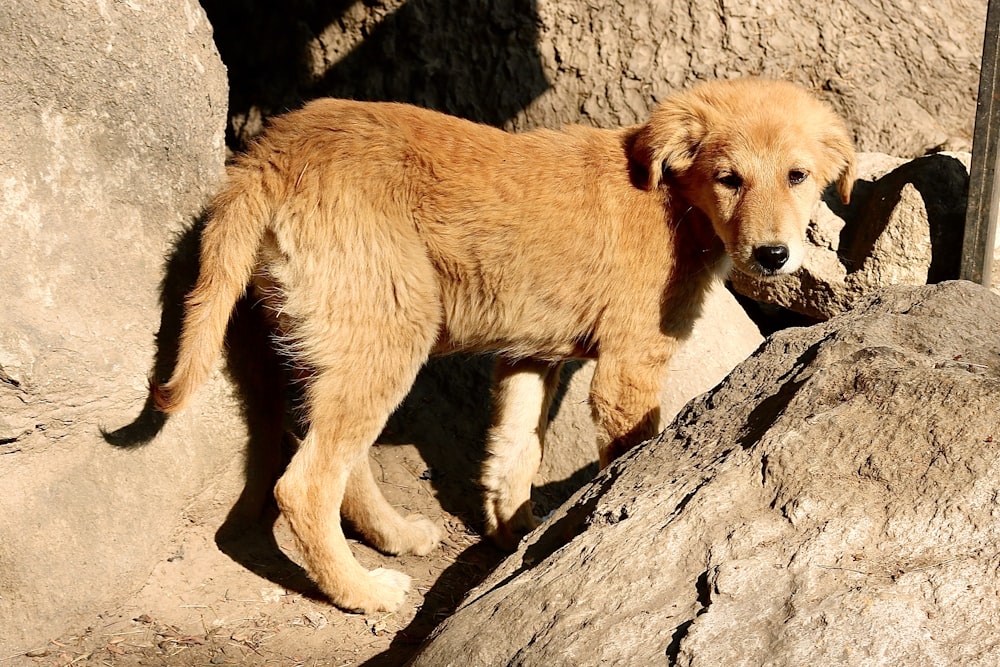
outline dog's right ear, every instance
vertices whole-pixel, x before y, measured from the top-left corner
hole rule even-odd
[[[693,95],[689,93],[671,96],[653,112],[649,120],[637,129],[632,148],[632,158],[646,169],[648,175],[647,189],[656,189],[668,176],[680,174],[691,167],[700,144],[706,133],[708,125],[706,115],[707,110],[697,103]]]

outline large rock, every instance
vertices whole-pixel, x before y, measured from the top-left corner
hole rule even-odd
[[[150,571],[156,550],[173,529],[185,503],[240,448],[243,430],[228,389],[218,382],[202,396],[210,418],[183,417],[168,424],[160,446],[133,451],[115,450],[99,434],[101,424],[113,427],[130,422],[144,402],[158,324],[172,313],[159,307],[165,263],[181,231],[192,222],[220,175],[223,159],[227,81],[204,14],[195,2],[95,3],[71,0],[58,3],[4,3],[0,11],[0,220],[0,436],[0,655],[64,629],[79,617],[134,589]],[[167,274],[163,293],[169,303],[179,276]],[[152,434],[156,420],[137,425]]]
[[[972,283],[952,282],[934,286],[890,288],[827,323],[778,333],[716,389],[688,406],[666,432],[625,456],[563,506],[491,575],[437,631],[412,664],[432,666],[518,664],[558,665],[653,664],[700,665],[863,665],[938,664],[993,665],[1000,662],[999,556],[994,546],[1000,538],[1000,341],[1000,297]]]
[[[879,154],[859,154],[857,179],[850,205],[844,206],[832,198],[818,206],[811,224],[805,258],[801,271],[772,280],[758,280],[742,274],[733,274],[732,283],[735,290],[758,301],[783,307],[816,319],[827,319],[842,312],[874,290],[884,286],[932,284],[957,277],[959,273],[969,181],[970,153],[938,153],[910,160]]]
[[[601,127],[645,121],[653,102],[698,80],[753,75],[792,79],[818,91],[846,116],[861,149],[913,157],[939,146],[969,150],[972,131],[986,11],[986,0],[951,0],[946,3],[875,3],[865,0],[832,3],[821,0],[774,0],[764,3],[663,2],[659,0],[499,0],[474,4],[459,0],[373,0],[355,4],[305,0],[290,6],[246,0],[203,0],[217,32],[220,49],[232,75],[232,133],[239,141],[258,132],[263,118],[320,95],[410,101],[485,122],[516,128],[559,125],[580,120]]]

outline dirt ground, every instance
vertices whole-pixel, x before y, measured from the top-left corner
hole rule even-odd
[[[448,357],[432,360],[420,375],[410,395],[392,416],[369,457],[384,496],[403,514],[421,513],[443,528],[443,543],[428,556],[387,557],[352,539],[353,553],[365,568],[386,567],[404,571],[413,581],[404,607],[396,612],[375,615],[347,614],[329,604],[300,567],[295,542],[287,522],[279,515],[271,494],[272,480],[263,471],[274,464],[274,431],[249,418],[251,433],[245,457],[234,455],[232,466],[190,503],[144,585],[115,607],[80,623],[74,630],[13,656],[0,656],[0,667],[251,665],[334,667],[361,665],[387,667],[404,664],[441,620],[450,615],[470,591],[507,555],[481,536],[481,497],[476,482],[489,416],[491,359]],[[545,516],[596,473],[594,463],[571,474],[549,463],[543,467],[533,493],[536,513]],[[265,403],[250,403],[248,415],[268,415]],[[585,460],[592,446],[590,437],[578,445]],[[295,445],[286,433],[286,457]],[[265,504],[264,519],[258,518],[262,499]]]
[[[481,494],[476,482],[490,416],[490,383],[493,361],[487,357],[444,357],[431,360],[418,377],[411,393],[390,419],[369,456],[384,496],[404,515],[418,513],[433,519],[443,530],[443,542],[428,556],[387,557],[354,540],[351,548],[363,567],[400,569],[413,579],[405,606],[394,613],[367,615],[344,613],[328,603],[298,564],[297,547],[287,522],[279,514],[272,496],[273,483],[295,446],[293,408],[283,424],[272,417],[285,400],[274,401],[277,378],[261,349],[265,332],[251,317],[236,317],[243,324],[230,330],[227,372],[241,394],[249,435],[243,457],[236,452],[227,470],[190,502],[140,590],[115,592],[122,603],[76,625],[75,629],[15,655],[0,655],[0,667],[234,665],[342,666],[351,665],[391,666],[404,664],[428,635],[507,554],[481,538]],[[553,470],[550,456],[533,491],[536,513],[544,515],[557,507],[596,472],[595,463],[575,471]],[[592,435],[572,444],[586,447],[584,458],[591,456]]]
[[[414,445],[384,445],[377,447],[372,460],[386,497],[404,513],[419,512],[436,520],[446,533],[441,546],[429,556],[392,558],[380,554],[355,541],[352,545],[360,562],[368,568],[391,567],[406,572],[414,581],[404,609],[394,613],[366,615],[344,613],[325,602],[296,562],[296,548],[286,520],[277,516],[272,533],[262,526],[234,540],[216,536],[230,509],[232,480],[222,480],[191,503],[171,544],[167,546],[144,586],[117,608],[107,610],[81,627],[18,656],[0,656],[0,667],[31,666],[234,665],[330,666],[403,664],[438,622],[458,605],[465,593],[504,557],[502,552],[480,538],[463,520],[443,509],[431,480],[431,472]]]

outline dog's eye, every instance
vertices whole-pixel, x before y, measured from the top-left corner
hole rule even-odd
[[[738,189],[743,185],[743,180],[737,173],[724,173],[717,176],[716,181],[726,187],[732,189]]]
[[[808,173],[802,170],[794,169],[789,171],[788,176],[788,181],[790,185],[796,185],[800,184],[805,181],[808,176]]]

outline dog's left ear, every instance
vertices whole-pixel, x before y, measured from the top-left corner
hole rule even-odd
[[[854,155],[852,150],[850,158],[841,174],[838,178],[837,183],[838,192],[842,201],[845,205],[850,203],[853,188],[856,178],[856,169]]]
[[[680,174],[692,166],[699,145],[705,136],[708,125],[706,115],[707,111],[689,92],[669,98],[654,110],[649,120],[637,130],[632,145],[632,159],[645,168],[648,174],[647,189],[655,189],[661,184],[667,174]]]
[[[836,180],[837,190],[844,205],[849,204],[856,176],[856,160],[853,142],[847,130],[838,120],[822,140],[823,148],[827,164],[831,165],[832,171],[829,175],[828,182]]]

